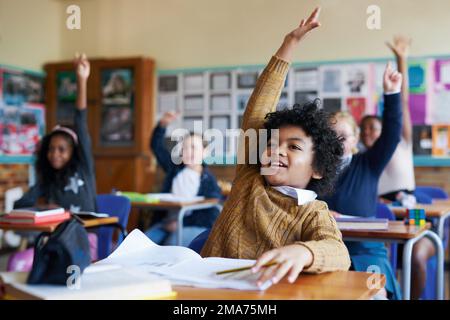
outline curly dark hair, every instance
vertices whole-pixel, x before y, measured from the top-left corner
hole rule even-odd
[[[81,160],[81,150],[70,135],[61,131],[55,131],[43,137],[36,151],[36,170],[38,181],[46,188],[51,185],[51,184],[61,188],[65,187],[68,183],[70,177],[74,175],[78,168],[78,166]],[[47,156],[52,138],[56,136],[61,136],[72,146],[72,156],[68,163],[61,170],[55,170],[50,163]]]
[[[286,109],[279,111],[268,113],[265,118],[266,120],[264,125],[268,132],[269,140],[270,138],[270,129],[278,129],[285,126],[297,126],[303,129],[307,136],[311,137],[313,142],[313,160],[312,165],[314,170],[322,176],[322,179],[316,179],[312,178],[306,187],[322,196],[327,195],[333,191],[335,181],[337,177],[338,168],[343,154],[343,146],[338,136],[331,126],[331,115],[319,107],[321,103],[319,99],[315,99],[314,101],[308,102],[302,106],[296,103],[291,109]]]

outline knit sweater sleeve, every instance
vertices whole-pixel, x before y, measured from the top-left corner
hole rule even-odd
[[[303,271],[309,273],[318,273],[336,271],[345,271],[349,269],[351,263],[349,254],[335,220],[329,211],[325,203],[317,201],[318,206],[308,216],[303,224],[300,237],[302,240],[296,243],[304,246],[310,250],[313,256],[313,264]]]
[[[243,117],[242,128],[241,128],[246,136],[252,137],[252,133],[247,133],[247,129],[255,129],[257,134],[259,129],[263,128],[265,117],[267,113],[275,111],[289,68],[289,62],[283,60],[275,56],[273,56],[258,79],[255,87],[247,105],[246,110]],[[252,143],[250,138],[247,143],[241,138],[238,153],[238,159],[237,174],[241,170],[247,167],[250,163],[255,165],[258,163],[249,162],[250,156],[257,156],[257,143]]]

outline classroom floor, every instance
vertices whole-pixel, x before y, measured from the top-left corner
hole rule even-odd
[[[10,254],[11,253],[0,252],[0,272],[6,271],[7,261]],[[449,287],[450,275],[449,270],[446,270],[445,275],[445,299],[450,300],[450,285]]]

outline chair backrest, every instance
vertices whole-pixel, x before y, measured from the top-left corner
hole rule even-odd
[[[376,217],[379,218],[391,220],[396,220],[396,217],[386,204],[381,203],[377,203]],[[393,242],[390,246],[390,261],[393,271],[395,272],[397,268],[397,244]]]
[[[4,198],[5,200],[5,213],[8,213],[12,211],[14,206],[14,202],[20,199],[23,195],[23,189],[20,187],[16,187],[11,189],[6,190]]]
[[[131,206],[130,200],[126,197],[117,195],[107,194],[102,195],[97,195],[96,201],[97,203],[97,211],[100,213],[106,213],[114,217],[118,217],[120,225],[125,229],[127,225]],[[112,239],[114,228],[108,227],[100,227],[97,232],[98,240],[98,259],[104,259],[110,254],[111,250]],[[119,239],[119,244],[122,239],[120,234]]]
[[[209,236],[211,229],[207,229],[201,233],[196,237],[192,240],[188,247],[196,252],[200,254],[201,251],[205,243]]]
[[[416,189],[417,192],[419,192],[423,193],[427,195],[433,199],[447,199],[450,197],[449,196],[445,190],[439,187],[427,186],[417,186]]]

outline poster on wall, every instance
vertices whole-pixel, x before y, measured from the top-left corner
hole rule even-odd
[[[425,93],[426,89],[426,75],[427,65],[425,61],[420,62],[410,62],[408,66],[408,73],[409,87],[410,93],[414,93],[418,94]]]
[[[322,92],[325,94],[340,94],[342,90],[342,70],[339,68],[324,67],[322,70]]]
[[[35,152],[37,144],[45,133],[45,111],[43,103],[44,95],[44,79],[42,75],[26,71],[12,70],[5,68],[0,70],[0,162],[18,156],[24,159],[31,159]]]
[[[450,59],[437,59],[435,62],[435,66],[434,70],[435,76],[435,80],[436,86],[438,90],[450,90]]]
[[[365,114],[366,112],[366,99],[361,97],[350,97],[346,99],[346,101],[347,111],[353,116],[358,125],[359,125],[361,120]]]
[[[76,100],[77,86],[76,75],[74,71],[61,71],[56,74],[57,82],[57,99],[56,120],[58,124],[66,126],[73,127],[74,115],[76,107]]]
[[[367,95],[369,82],[369,70],[368,66],[358,65],[350,65],[345,67],[345,76],[344,95]]]

